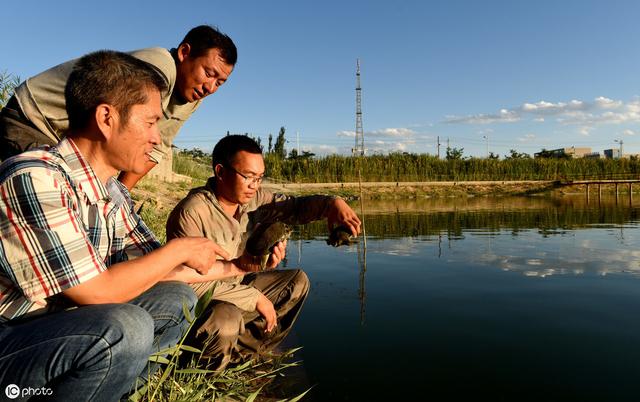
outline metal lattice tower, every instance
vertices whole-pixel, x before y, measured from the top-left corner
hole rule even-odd
[[[365,152],[364,143],[364,137],[362,120],[361,99],[360,69],[359,59],[357,59],[356,84],[356,124],[355,141],[355,145],[352,152],[354,156],[363,156]]]

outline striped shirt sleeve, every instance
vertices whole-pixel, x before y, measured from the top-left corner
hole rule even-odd
[[[8,263],[4,266],[8,277],[17,285],[28,300],[35,301],[57,294],[67,289],[89,280],[106,270],[106,266],[88,238],[81,216],[76,199],[72,196],[68,187],[51,170],[34,172],[25,170],[7,179],[0,186],[0,221],[2,225],[0,240]]]

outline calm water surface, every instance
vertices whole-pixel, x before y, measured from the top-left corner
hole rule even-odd
[[[293,342],[305,347],[300,355],[305,368],[295,376],[295,386],[315,385],[307,400],[322,401],[350,400],[355,401],[388,400],[595,401],[640,400],[640,232],[638,228],[640,200],[591,198],[588,204],[583,196],[556,198],[474,198],[381,204],[370,202],[366,204],[367,243],[366,254],[362,244],[334,249],[326,245],[326,224],[301,226],[289,244],[287,266],[302,266],[309,276],[313,287],[293,333]]]

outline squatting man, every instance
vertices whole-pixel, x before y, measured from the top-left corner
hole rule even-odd
[[[235,264],[249,274],[223,281],[205,282],[192,285],[199,296],[215,285],[213,296],[215,301],[197,324],[192,343],[204,348],[204,355],[210,357],[220,370],[231,361],[262,354],[271,350],[289,333],[308,293],[309,281],[305,273],[298,269],[257,271],[260,265],[254,256],[248,254],[245,249],[246,241],[257,226],[277,222],[299,224],[326,218],[330,229],[342,224],[356,237],[360,232],[360,219],[342,198],[320,195],[294,197],[270,192],[261,187],[265,169],[261,148],[252,138],[242,135],[227,135],[215,145],[212,155],[213,175],[203,187],[194,189],[172,210],[167,223],[167,238],[171,239],[203,236],[213,241],[228,253]],[[276,244],[267,263],[268,268],[275,268],[285,256],[286,240]]]

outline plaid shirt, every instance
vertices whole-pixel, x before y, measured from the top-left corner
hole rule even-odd
[[[71,139],[64,139],[54,147],[32,150],[9,159],[0,166],[0,323],[30,313],[41,313],[53,311],[69,306],[69,301],[59,294],[65,290],[94,278],[114,264],[141,256],[159,247],[159,242],[135,212],[127,189],[114,178],[110,178],[105,187],[98,179]]]

